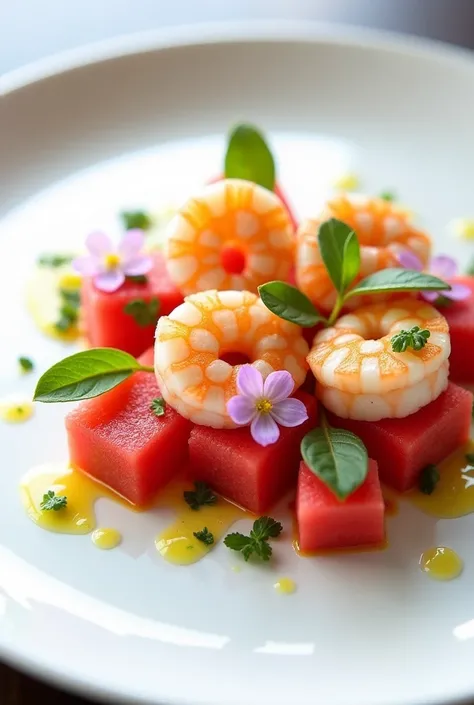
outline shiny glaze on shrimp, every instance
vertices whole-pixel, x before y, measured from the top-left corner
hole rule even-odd
[[[360,244],[361,264],[358,280],[382,269],[399,266],[397,256],[402,250],[408,250],[416,254],[423,264],[427,264],[431,250],[431,241],[428,235],[414,228],[410,221],[409,214],[391,203],[379,198],[369,198],[364,196],[344,194],[336,197],[328,202],[320,216],[302,221],[297,234],[296,279],[299,288],[312,300],[315,305],[325,311],[331,310],[335,302],[336,293],[320,255],[317,237],[320,224],[331,218],[335,218],[346,223],[355,230]],[[370,299],[366,297],[364,301],[354,298],[348,302],[350,308],[356,308],[363,303],[369,303]]]
[[[240,365],[233,366],[221,358],[228,353],[240,353],[248,357],[250,363],[260,371],[264,377],[273,371],[285,369],[293,376],[295,391],[304,381],[308,367],[306,361],[308,346],[298,326],[282,320],[269,311],[255,294],[245,291],[220,291],[212,290],[188,296],[169,316],[161,317],[157,326],[155,348],[155,373],[164,399],[183,416],[198,424],[221,428],[235,427],[226,410],[227,401],[236,394],[236,378]]]
[[[333,327],[320,331],[315,337],[307,360],[321,388],[318,394],[330,410],[341,416],[366,420],[408,415],[435,399],[447,386],[450,346],[449,328],[445,318],[434,307],[415,299],[405,299],[389,306],[385,303],[373,304],[341,317]],[[419,351],[410,350],[400,353],[392,351],[391,338],[402,329],[408,330],[416,325],[431,332],[427,344]]]
[[[286,279],[293,263],[294,253],[294,230],[289,214],[282,202],[274,193],[252,182],[236,179],[226,179],[207,186],[200,195],[192,198],[183,206],[168,226],[166,248],[167,265],[170,277],[184,295],[210,289],[229,290],[246,290],[256,293],[258,286],[272,279]],[[241,273],[226,271],[226,253],[238,252],[242,265]]]

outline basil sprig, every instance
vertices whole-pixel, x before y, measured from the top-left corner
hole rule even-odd
[[[34,396],[34,401],[48,403],[77,401],[96,397],[114,388],[137,371],[154,372],[153,367],[143,366],[132,356],[125,352],[111,348],[96,348],[74,354],[57,363],[47,370],[38,381]]]
[[[243,179],[253,182],[273,191],[275,186],[275,162],[270,149],[262,133],[252,125],[243,123],[235,126],[230,134],[225,158],[224,171],[225,178],[236,178]]]

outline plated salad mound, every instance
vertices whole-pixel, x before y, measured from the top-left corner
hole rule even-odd
[[[37,402],[80,402],[65,418],[71,465],[137,506],[146,507],[177,477],[191,483],[182,498],[192,513],[204,507],[209,525],[191,533],[209,551],[218,541],[210,523],[222,497],[254,515],[261,515],[248,536],[228,533],[224,544],[245,556],[268,560],[282,527],[268,515],[276,504],[293,492],[299,551],[304,553],[353,547],[383,547],[386,509],[381,484],[402,492],[435,493],[444,460],[469,442],[473,397],[461,384],[474,383],[470,340],[474,334],[474,278],[457,276],[455,263],[447,256],[432,257],[431,237],[416,227],[410,215],[390,198],[339,194],[298,226],[280,186],[276,185],[274,159],[261,133],[248,125],[238,125],[230,136],[222,178],[214,179],[189,198],[168,223],[162,249],[148,245],[150,219],[145,213],[127,214],[125,235],[117,245],[99,231],[86,237],[86,254],[74,259],[71,266],[80,278],[80,298],[74,323],[83,329],[89,348],[55,364],[39,380],[34,397]]]

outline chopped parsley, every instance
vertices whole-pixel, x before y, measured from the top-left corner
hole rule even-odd
[[[58,511],[62,509],[67,507],[67,496],[60,496],[56,495],[54,491],[50,490],[45,494],[43,495],[43,499],[40,505],[40,509],[44,511]]]
[[[207,527],[205,527],[201,530],[193,533],[196,539],[197,539],[206,545],[210,545],[214,544],[214,538],[213,534],[209,531]]]
[[[209,506],[214,505],[217,501],[217,497],[205,482],[198,481],[194,483],[195,490],[188,490],[183,492],[184,499],[191,509],[197,511],[202,506],[208,505]]]
[[[74,258],[74,255],[70,254],[62,253],[47,253],[40,256],[37,261],[38,265],[43,267],[58,268],[67,264],[70,264]]]
[[[474,453],[471,452],[466,454],[465,457],[466,460],[469,464],[474,466]]]
[[[396,196],[392,191],[386,190],[382,192],[381,192],[379,197],[383,200],[387,201],[388,202],[392,202],[396,200]]]
[[[143,299],[134,299],[127,303],[124,308],[124,313],[133,317],[138,326],[145,327],[156,323],[158,316],[160,305],[160,303],[157,297],[154,297],[148,302]]]
[[[437,467],[433,464],[429,464],[423,469],[419,479],[419,488],[422,493],[427,495],[431,495],[440,479],[440,475]]]
[[[18,363],[21,369],[21,371],[26,373],[32,371],[34,368],[34,364],[32,360],[30,358],[22,356],[18,358]]]
[[[136,229],[140,229],[145,231],[150,229],[153,225],[153,220],[148,212],[141,210],[134,211],[124,211],[119,214],[122,221],[123,225],[126,230]]]
[[[416,351],[421,350],[427,343],[430,334],[430,330],[421,330],[419,326],[413,326],[409,331],[402,330],[391,338],[392,351],[400,353],[400,352],[405,352],[409,347]]]
[[[166,404],[163,398],[161,397],[153,399],[150,405],[150,409],[157,417],[162,416],[165,414],[165,408]]]
[[[272,554],[272,548],[268,541],[271,538],[277,538],[283,529],[282,524],[267,516],[262,516],[254,522],[253,527],[248,536],[238,533],[229,534],[225,537],[224,542],[227,547],[233,550],[241,552],[247,562],[252,555],[264,561],[269,561]]]

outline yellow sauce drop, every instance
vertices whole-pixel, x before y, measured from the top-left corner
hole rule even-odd
[[[467,240],[474,240],[474,218],[460,218],[452,221],[450,228],[454,234],[460,238]]]
[[[281,594],[293,594],[296,590],[296,584],[293,580],[289,578],[283,577],[278,580],[278,581],[274,583],[274,587],[275,591]]]
[[[421,570],[428,574],[433,579],[443,581],[451,580],[457,577],[461,574],[464,565],[462,560],[459,556],[453,549],[445,547],[433,547],[424,552],[421,556],[419,562]]]
[[[193,489],[192,484],[171,484],[159,498],[158,506],[162,506],[173,509],[177,515],[175,521],[155,538],[155,545],[158,551],[165,560],[171,563],[179,565],[188,565],[196,562],[208,553],[224,535],[232,524],[240,519],[250,517],[249,513],[220,497],[215,505],[201,507],[197,510],[193,510],[184,502],[183,491],[187,489]],[[194,532],[200,532],[205,527],[214,535],[214,544],[208,546],[194,536]]]
[[[104,550],[110,550],[116,548],[121,543],[122,537],[119,531],[113,528],[99,528],[94,530],[91,536],[92,543],[98,548]]]
[[[232,565],[231,568],[232,572],[236,573],[240,573],[242,571],[242,567],[238,565]]]
[[[34,412],[34,404],[29,400],[22,399],[18,398],[19,399],[13,398],[5,398],[0,401],[0,419],[8,423],[15,424],[22,423],[30,419]]]
[[[57,268],[42,266],[37,266],[31,276],[27,286],[26,297],[28,309],[37,327],[48,336],[61,341],[74,341],[80,336],[78,325],[73,325],[66,331],[59,331],[55,325],[60,316],[60,309],[62,304],[59,292],[61,287],[72,291],[80,289],[81,280],[67,264]]]
[[[440,478],[431,495],[426,495],[416,489],[405,495],[407,499],[425,513],[438,518],[457,518],[474,512],[474,464],[467,461],[466,454],[474,452],[474,445],[472,441],[468,444],[460,448],[438,466]]]
[[[355,174],[349,172],[345,174],[341,174],[333,183],[334,188],[344,191],[353,191],[357,190],[360,186],[360,178]]]

